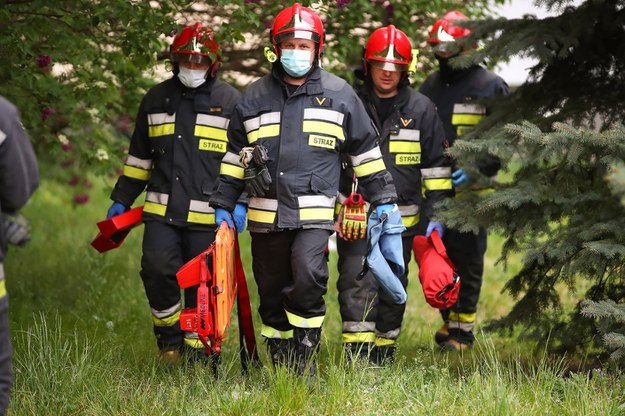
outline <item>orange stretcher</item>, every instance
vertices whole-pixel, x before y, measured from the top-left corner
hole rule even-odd
[[[217,230],[215,241],[209,248],[188,262],[180,268],[176,276],[181,290],[199,284],[197,295],[197,307],[183,309],[180,316],[180,326],[183,331],[197,332],[199,338],[209,355],[213,356],[221,352],[221,343],[226,339],[226,332],[230,325],[230,318],[235,299],[238,303],[241,337],[241,350],[247,345],[247,352],[253,361],[258,361],[248,292],[243,268],[241,263],[238,243],[234,229],[230,229],[224,222]],[[245,370],[247,359],[242,356]],[[245,337],[245,346],[242,344]]]

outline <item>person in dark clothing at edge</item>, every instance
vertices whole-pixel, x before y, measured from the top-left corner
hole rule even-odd
[[[406,230],[402,235],[403,256],[406,269],[400,280],[405,289],[408,284],[408,265],[411,259],[412,241],[418,230],[420,214],[424,211],[427,218],[431,216],[432,204],[446,197],[452,197],[450,160],[444,154],[445,135],[443,126],[432,100],[410,88],[408,74],[412,53],[411,43],[404,32],[391,25],[375,30],[368,39],[364,52],[363,69],[356,71],[357,81],[355,88],[380,133],[379,143],[387,168],[392,175],[398,196],[397,204]],[[364,358],[377,365],[383,365],[393,361],[406,305],[394,303],[378,285],[370,273],[360,280],[355,279],[362,268],[362,259],[367,253],[367,239],[346,239],[340,231],[341,227],[337,225],[337,240],[339,277],[337,285],[342,323],[342,339],[348,359]],[[338,203],[343,203],[354,189],[358,189],[357,181],[349,164],[345,162]],[[434,228],[443,233],[441,224],[431,221],[427,228],[427,236]],[[363,191],[364,200],[369,200],[368,195]]]
[[[16,245],[22,245],[30,240],[30,228],[26,221],[17,213],[27,202],[39,185],[39,173],[36,156],[27,134],[22,125],[18,111],[15,106],[4,97],[0,96],[0,416],[7,414],[13,380],[12,359],[12,347],[9,328],[9,301],[7,292],[3,262],[7,252],[9,244]]]
[[[272,72],[249,86],[230,123],[228,152],[224,160],[218,188],[209,199],[218,219],[228,219],[240,194],[246,189],[250,195],[248,225],[251,237],[254,276],[258,286],[263,337],[267,340],[268,351],[274,366],[285,366],[297,375],[314,378],[316,374],[316,360],[326,308],[323,296],[326,292],[329,273],[324,251],[334,227],[333,214],[338,190],[342,155],[347,155],[362,186],[370,196],[370,201],[380,215],[393,209],[396,195],[392,177],[386,170],[376,139],[377,134],[360,100],[347,82],[323,70],[320,65],[324,41],[324,28],[319,16],[311,9],[295,3],[276,15],[270,32],[274,50],[266,49],[268,59],[274,62]]]
[[[209,247],[215,238],[216,224],[214,210],[209,207],[208,201],[219,174],[222,158],[226,152],[228,124],[235,105],[239,102],[241,94],[230,85],[215,78],[221,54],[212,29],[196,24],[184,27],[174,40],[170,50],[174,76],[151,88],[143,99],[139,109],[126,161],[111,195],[114,202],[108,212],[107,219],[128,210],[139,195],[147,188],[143,213],[144,231],[140,272],[151,311],[154,331],[159,352],[159,362],[168,367],[178,364],[182,356],[187,362],[206,361],[206,352],[196,333],[182,332],[179,321],[182,304],[181,291],[176,278],[176,273],[182,265]],[[184,307],[196,307],[197,285],[184,290]],[[240,204],[235,211],[235,221],[240,232],[245,224],[245,206]]]
[[[469,29],[454,23],[469,20],[465,15],[457,11],[451,11],[435,22],[430,32],[428,43],[432,46],[434,54],[439,63],[439,70],[428,77],[420,88],[421,92],[433,100],[445,127],[446,137],[450,145],[468,129],[476,125],[487,113],[487,107],[475,100],[486,99],[509,94],[509,87],[503,79],[477,64],[461,69],[453,68],[449,62],[451,58],[475,48],[475,44],[468,45],[462,38],[472,33]],[[483,279],[484,257],[487,247],[487,230],[481,227],[478,233],[464,233],[451,229],[446,230],[443,240],[450,258],[453,262],[461,279],[461,286],[458,300],[454,306],[441,312],[445,324],[435,333],[435,340],[444,350],[462,351],[471,347],[475,339],[474,335],[477,313],[477,306]],[[498,159],[490,155],[486,155],[476,166],[478,173],[494,180],[501,165]],[[463,167],[454,166],[452,173],[453,184],[457,191],[471,191],[473,180]]]

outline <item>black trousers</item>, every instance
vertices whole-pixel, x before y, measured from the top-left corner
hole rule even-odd
[[[362,269],[364,256],[366,255],[367,245],[366,239],[347,241],[337,237],[338,263],[339,278],[337,284],[340,312],[343,323],[343,332],[350,332],[348,323],[364,323],[369,322],[373,323],[377,335],[385,338],[394,339],[398,338],[406,307],[406,304],[396,305],[390,298],[379,286],[370,271],[359,282],[356,277]],[[399,278],[405,289],[408,285],[408,265],[411,259],[413,235],[408,237],[402,237],[403,255],[406,268],[404,275]],[[356,324],[355,328],[364,326]]]
[[[174,307],[181,302],[181,291],[176,278],[176,274],[180,267],[197,255],[208,248],[215,240],[215,229],[211,227],[201,230],[172,226],[154,221],[147,221],[145,225],[143,241],[143,251],[140,274],[144,285],[145,291],[153,316],[165,314],[173,315],[180,310]],[[184,339],[184,334],[180,327],[178,320],[165,319],[168,325],[154,325],[154,331],[159,349],[176,349],[182,346]],[[195,307],[197,303],[197,286],[193,286],[184,290],[184,307]]]
[[[8,296],[0,297],[0,416],[4,416],[8,410],[10,394],[13,380],[12,363],[12,347],[10,338],[9,323]],[[0,274],[2,271],[0,262],[0,264]]]
[[[322,229],[297,229],[266,233],[251,232],[254,279],[257,284],[260,301],[259,312],[264,325],[279,331],[289,331],[297,327],[320,327],[326,311],[325,301],[323,297],[326,293],[329,274],[326,258],[324,253],[331,231]]]

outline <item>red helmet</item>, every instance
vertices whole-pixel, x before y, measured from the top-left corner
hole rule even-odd
[[[319,17],[312,9],[302,6],[298,3],[295,3],[291,6],[286,8],[277,14],[274,20],[271,32],[272,41],[275,53],[279,56],[279,50],[278,46],[283,40],[294,38],[311,40],[318,44],[318,57],[321,57],[324,39],[324,30],[322,21]]]
[[[455,21],[469,21],[468,17],[458,11],[450,11],[444,15],[441,19],[437,20],[432,27],[429,33],[429,38],[427,42],[434,45],[443,42],[452,42],[458,39],[466,36],[470,34],[471,30],[465,27],[453,25]]]
[[[211,76],[214,76],[218,68],[220,53],[219,45],[214,41],[214,32],[210,29],[202,26],[201,23],[196,23],[192,26],[186,26],[175,38],[171,47],[171,59],[173,63],[189,62],[210,65],[211,72]]]
[[[373,65],[387,70],[396,71],[407,71],[411,61],[412,46],[406,34],[392,25],[380,28],[374,31],[369,38],[366,45],[364,57],[365,59],[364,65],[365,73],[368,73],[368,65]]]

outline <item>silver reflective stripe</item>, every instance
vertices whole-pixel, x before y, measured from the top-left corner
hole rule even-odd
[[[280,112],[273,112],[271,113],[266,113],[254,118],[244,121],[244,126],[247,133],[259,129],[261,125],[265,125],[276,124],[280,123],[281,117]]]
[[[160,193],[150,191],[152,192],[147,192],[146,197],[146,201],[152,202],[164,205],[167,205],[169,196],[168,194]]]
[[[482,115],[486,114],[486,108],[482,105],[478,104],[458,103],[454,104],[453,111],[454,114],[471,114]]]
[[[194,200],[190,200],[190,204],[189,209],[190,211],[206,213],[214,213],[214,209],[210,207],[207,201]]]
[[[253,208],[258,209],[269,211],[277,211],[278,204],[278,200],[274,199],[261,198],[257,197],[252,197],[249,201],[249,208]]]
[[[146,170],[148,170],[152,168],[152,159],[140,159],[134,156],[130,155],[128,155],[125,165],[131,166],[139,168]]]
[[[160,319],[162,319],[172,315],[181,309],[181,303],[180,301],[171,307],[160,311],[155,309],[151,308],[152,315]]]
[[[402,206],[398,206],[400,214],[402,217],[406,216],[410,216],[417,215],[419,212],[419,206],[417,205],[406,205]]]
[[[6,133],[1,130],[0,131],[0,146],[3,143],[7,136]]]
[[[170,115],[167,113],[155,113],[153,114],[148,114],[148,124],[152,126],[153,125],[158,125],[166,123],[171,123],[175,122],[175,113],[174,115]]]
[[[4,280],[5,278],[5,274],[3,266],[3,263],[0,263],[0,280]]]
[[[345,321],[343,323],[342,332],[371,332],[375,331],[375,322],[353,321]]]
[[[223,163],[226,163],[243,167],[242,163],[240,161],[240,156],[236,154],[231,152],[227,152],[224,156],[222,160]]]
[[[398,338],[400,333],[400,329],[399,328],[383,333],[376,331],[376,336],[382,338],[395,340]]]
[[[344,118],[344,114],[333,110],[322,109],[318,108],[308,108],[304,110],[304,119],[309,120],[311,119],[328,121],[342,126]]]
[[[359,155],[349,157],[351,161],[353,167],[359,166],[359,165],[373,160],[380,159],[382,156],[380,148],[377,145],[376,147],[366,152]]]
[[[454,321],[449,321],[448,325],[449,329],[459,329],[466,332],[472,332],[475,327],[475,322],[469,322],[469,323]]]
[[[217,116],[202,114],[198,114],[196,124],[215,127],[222,129],[227,129],[229,124],[229,119],[227,118]]]
[[[398,133],[396,134],[391,134],[390,136],[390,140],[414,141],[420,141],[420,130],[408,129],[400,129]]]
[[[435,168],[421,169],[421,172],[423,179],[450,178],[451,174],[451,167],[437,167]]]
[[[307,196],[302,196],[298,197],[298,203],[300,208],[311,207],[328,207],[333,208],[337,197],[328,197],[324,195],[309,195]]]

